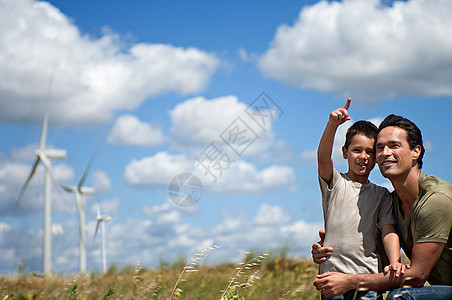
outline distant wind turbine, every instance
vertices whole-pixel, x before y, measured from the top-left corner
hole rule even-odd
[[[92,155],[81,179],[78,186],[60,186],[67,192],[75,194],[77,209],[79,220],[79,273],[86,273],[86,258],[85,235],[85,195],[90,195],[95,192],[95,188],[91,187],[87,187],[83,186],[98,149],[101,143],[99,143]]]
[[[111,215],[101,216],[100,209],[98,204],[96,204],[97,216],[97,223],[94,238],[96,237],[99,227],[100,225],[101,231],[101,235],[102,263],[102,267],[103,273],[105,273],[107,269],[106,255],[105,242],[105,233],[104,222],[108,222],[111,221]]]
[[[16,204],[18,204],[22,198],[25,191],[37,168],[41,161],[45,169],[44,188],[43,237],[42,273],[48,275],[52,269],[51,248],[51,180],[56,184],[53,177],[51,160],[62,159],[66,157],[66,150],[52,149],[46,149],[46,138],[48,126],[49,110],[49,102],[53,79],[53,73],[52,71],[46,102],[40,146],[35,153],[37,157],[35,161],[30,174],[20,192]]]

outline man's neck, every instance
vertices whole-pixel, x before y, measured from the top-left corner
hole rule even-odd
[[[408,174],[400,178],[391,179],[391,182],[397,194],[402,202],[402,207],[404,216],[407,216],[419,194],[419,179],[420,171],[418,167],[413,167]]]

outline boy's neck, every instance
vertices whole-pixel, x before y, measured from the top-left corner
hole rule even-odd
[[[361,183],[362,184],[366,184],[370,181],[368,180],[369,174],[363,175],[358,175],[355,173],[349,170],[346,174],[352,181]]]

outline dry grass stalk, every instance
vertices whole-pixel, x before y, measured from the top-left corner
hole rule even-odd
[[[179,283],[179,282],[184,281],[186,280],[182,278],[185,273],[195,272],[199,271],[196,268],[196,267],[199,261],[206,256],[208,252],[215,249],[220,247],[213,245],[208,247],[207,247],[197,252],[190,258],[185,266],[184,266],[182,271],[178,278],[172,291],[169,299],[171,300],[175,294],[176,295],[178,296],[184,291],[177,287]]]

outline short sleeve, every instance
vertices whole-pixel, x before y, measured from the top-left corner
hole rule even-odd
[[[337,183],[339,178],[341,178],[341,174],[335,169],[333,167],[333,172],[331,181],[329,184],[319,175],[318,174],[319,180],[319,182],[322,193],[326,193],[333,190],[333,189]]]
[[[378,228],[380,229],[384,226],[388,224],[395,224],[394,216],[393,215],[393,198],[391,193],[385,189],[384,197],[381,204],[380,209],[378,213]]]
[[[447,243],[452,224],[452,202],[450,198],[441,193],[433,193],[424,204],[428,203],[428,205],[423,205],[416,215],[415,242],[436,242]]]

